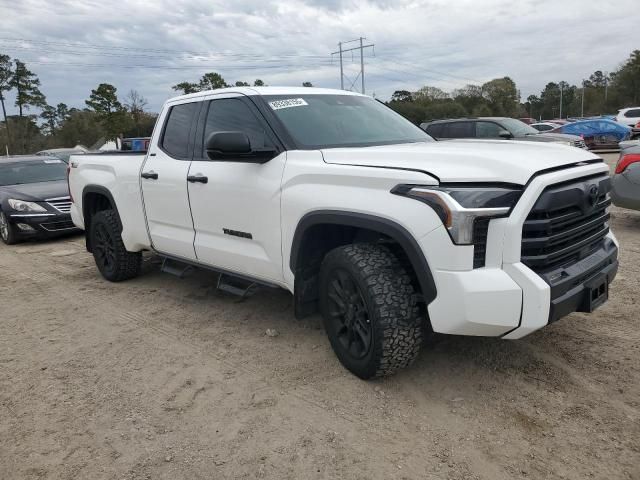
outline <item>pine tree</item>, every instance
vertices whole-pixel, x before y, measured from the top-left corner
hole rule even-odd
[[[32,106],[43,108],[46,104],[45,97],[40,90],[40,81],[35,74],[27,69],[25,64],[17,59],[15,59],[15,69],[9,84],[12,88],[16,90],[16,97],[15,106],[18,107],[20,117],[23,117],[24,110],[28,110]]]
[[[0,55],[0,100],[6,131],[7,129],[7,143],[10,144],[10,133],[5,104],[4,92],[9,91],[11,88],[10,82],[13,75],[12,64],[10,57],[7,55]],[[11,145],[7,145],[9,149]]]

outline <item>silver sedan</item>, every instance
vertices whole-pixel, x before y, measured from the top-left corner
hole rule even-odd
[[[622,149],[620,155],[612,180],[612,187],[611,196],[614,204],[620,207],[638,210],[640,210],[640,145]]]

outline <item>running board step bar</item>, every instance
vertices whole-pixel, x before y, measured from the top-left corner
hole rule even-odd
[[[161,271],[167,273],[174,275],[180,278],[183,278],[195,270],[192,265],[184,263],[165,257],[162,262]]]
[[[271,283],[208,266],[165,255],[161,255],[162,261],[161,271],[183,278],[199,268],[215,272],[219,275],[216,286],[217,290],[239,297],[240,301],[250,297],[261,287],[267,287],[276,289],[280,286]]]
[[[231,275],[220,273],[216,288],[221,291],[240,297],[240,301],[250,297],[255,293],[259,286],[257,283]]]

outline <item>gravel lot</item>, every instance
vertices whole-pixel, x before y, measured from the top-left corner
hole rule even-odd
[[[54,478],[75,479],[185,479],[262,478],[285,479],[463,479],[566,478],[639,479],[640,475],[640,345],[638,297],[640,289],[640,213],[613,208],[612,226],[621,242],[621,266],[608,303],[593,315],[575,314],[520,341],[441,336],[427,347],[413,367],[387,379],[364,383],[345,371],[332,353],[318,317],[299,322],[293,318],[291,296],[281,291],[261,291],[245,303],[215,291],[215,276],[200,271],[183,280],[160,272],[157,257],[146,256],[143,277],[117,285],[102,280],[79,236],[53,241],[0,247],[0,479]],[[265,336],[266,329],[277,329],[279,336]]]

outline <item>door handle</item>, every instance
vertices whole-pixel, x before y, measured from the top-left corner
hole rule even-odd
[[[206,184],[207,182],[208,184],[208,177],[200,174],[187,176],[187,181],[193,183],[197,182]]]
[[[141,178],[148,179],[158,180],[158,174],[152,171],[148,171],[150,172],[145,172],[141,173]]]

